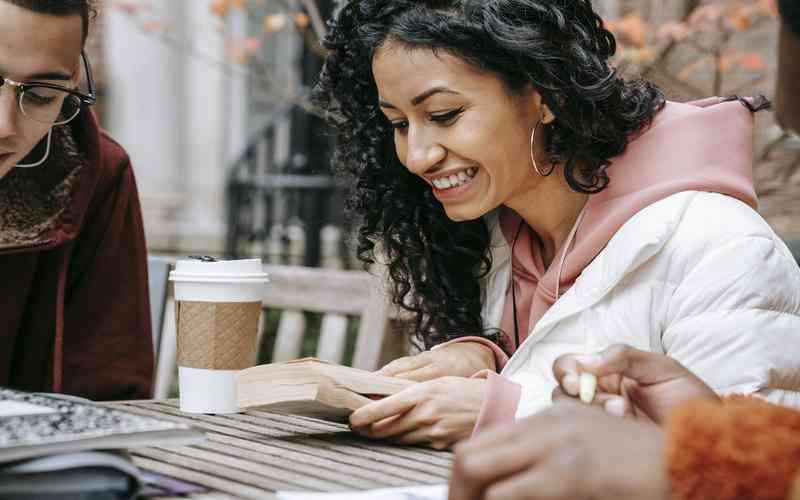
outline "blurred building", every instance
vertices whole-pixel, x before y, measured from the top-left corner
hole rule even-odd
[[[319,69],[319,55],[310,53],[309,45],[293,30],[280,27],[281,2],[249,2],[263,6],[263,11],[251,16],[232,8],[222,30],[220,18],[211,14],[213,0],[107,0],[89,49],[101,86],[101,120],[129,151],[137,173],[149,245],[152,251],[186,253],[231,253],[274,256],[283,251],[275,247],[289,245],[310,258],[276,257],[294,262],[316,263],[328,234],[323,226],[342,225],[341,198],[330,178],[328,161],[332,135],[299,104]],[[792,140],[781,140],[774,148],[771,144],[782,136],[767,115],[759,118],[757,183],[765,216],[786,238],[800,238],[800,150]],[[636,13],[655,28],[683,18],[708,0],[594,0],[599,12],[608,20]],[[759,51],[768,62],[764,79],[747,88],[747,93],[761,91],[771,95],[775,23],[768,23],[732,41],[735,46]],[[671,74],[694,56],[692,52],[678,50],[661,68],[646,75],[667,90],[671,98],[686,100],[709,94],[708,89],[695,96],[674,85]],[[248,65],[231,64],[243,47],[251,52]],[[267,26],[279,32],[248,48]],[[333,7],[333,0],[317,1],[325,16]],[[698,74],[695,83],[709,88],[708,75]],[[728,93],[742,83],[733,79],[721,91]]]
[[[167,2],[141,1],[109,2],[103,16],[106,79],[108,83],[106,125],[129,151],[137,173],[149,246],[152,251],[219,254],[235,249],[238,254],[274,254],[266,238],[285,240],[300,230],[313,232],[313,238],[301,237],[304,254],[307,239],[316,240],[312,253],[319,253],[319,233],[329,212],[332,192],[329,178],[323,190],[303,190],[310,175],[312,186],[328,173],[329,134],[318,133],[320,124],[301,105],[319,69],[319,54],[311,54],[302,31],[286,24],[295,22],[280,2],[252,2],[246,10],[231,8],[225,16],[218,16],[220,3],[209,0],[178,0]],[[231,178],[239,179],[234,206],[226,195]],[[332,2],[316,2],[328,10]]]
[[[245,134],[244,125],[229,116],[243,96],[237,94],[231,81],[211,60],[225,61],[224,36],[210,25],[209,0],[181,0],[155,3],[140,2],[141,9],[148,9],[141,15],[110,7],[104,12],[106,64],[108,86],[106,125],[129,152],[135,168],[143,207],[148,243],[151,249],[213,252],[221,248],[224,231],[224,203],[223,192],[226,164],[238,149],[234,139]],[[192,56],[193,51],[207,55],[208,60]],[[160,35],[162,29],[168,30],[167,35]]]

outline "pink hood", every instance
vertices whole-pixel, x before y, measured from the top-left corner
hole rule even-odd
[[[687,104],[669,102],[655,118],[650,128],[630,144],[623,155],[614,159],[607,171],[610,181],[606,189],[590,197],[573,243],[564,261],[559,291],[562,295],[581,273],[603,249],[619,228],[641,209],[678,192],[693,190],[719,193],[735,197],[756,209],[757,199],[753,184],[752,155],[753,114],[738,101],[720,102],[719,97]],[[522,230],[514,250],[512,280],[516,290],[520,338],[521,342],[555,301],[559,256],[545,272],[537,245],[529,231]],[[499,221],[506,239],[511,246],[520,218],[513,211],[504,208]],[[509,286],[501,327],[512,338],[514,330],[511,290]],[[513,339],[509,339],[508,345],[513,345]]]

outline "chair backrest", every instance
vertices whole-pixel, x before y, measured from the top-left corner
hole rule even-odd
[[[159,348],[167,295],[168,285],[168,277],[170,269],[170,260],[166,258],[153,256],[148,256],[148,274],[149,296],[153,341],[154,348],[157,356]]]
[[[390,308],[378,278],[362,271],[315,268],[296,266],[266,265],[265,270],[270,276],[270,283],[266,288],[263,300],[264,308],[282,309],[272,361],[283,361],[300,357],[306,331],[303,311],[323,314],[316,356],[331,362],[342,363],[346,344],[347,316],[359,316],[360,320],[352,366],[368,370],[378,369],[392,341],[387,338],[390,315]]]
[[[394,316],[382,288],[380,279],[363,271],[342,270],[280,265],[265,265],[264,270],[269,274],[270,282],[264,289],[263,308],[281,310],[272,358],[261,362],[286,361],[300,357],[307,332],[304,312],[323,314],[316,356],[325,360],[341,364],[345,361],[345,349],[347,342],[348,316],[356,316],[360,319],[351,366],[367,370],[375,370],[389,360],[408,353],[408,345],[405,336],[390,334],[389,325]],[[158,350],[154,397],[159,399],[167,397],[173,385],[176,368],[176,342],[174,297],[165,290],[166,304],[162,298],[163,332],[157,346]],[[263,340],[265,314],[261,314],[258,343],[259,347]]]

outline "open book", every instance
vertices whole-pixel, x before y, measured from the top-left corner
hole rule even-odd
[[[36,457],[90,450],[108,450],[147,446],[184,445],[204,441],[204,434],[183,424],[139,415],[99,405],[87,400],[68,396],[27,393],[0,387],[0,465]]]
[[[413,385],[417,382],[378,375],[372,372],[325,362],[314,358],[306,358],[292,361],[262,365],[242,370],[237,375],[237,394],[239,407],[243,410],[256,408],[274,412],[295,414],[335,421],[345,421],[350,413],[373,400],[368,396],[389,396]]]

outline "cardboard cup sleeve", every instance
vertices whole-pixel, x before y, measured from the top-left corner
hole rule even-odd
[[[250,302],[207,302],[177,301],[176,306],[178,361],[179,366],[184,367],[213,370],[241,370],[252,366],[255,362],[258,321],[262,306],[260,301]]]

